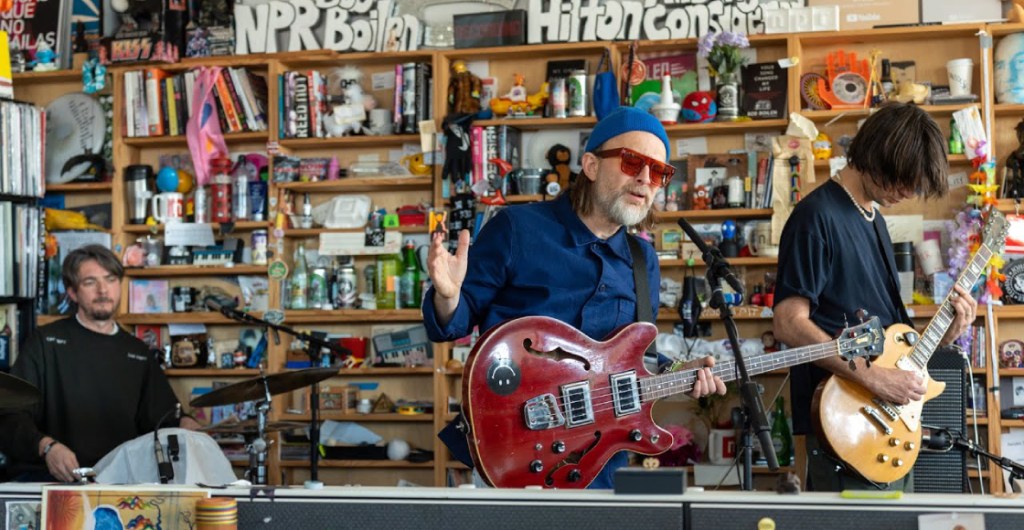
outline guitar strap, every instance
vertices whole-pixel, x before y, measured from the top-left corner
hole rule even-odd
[[[887,230],[885,229],[880,216],[877,216],[872,223],[876,236],[879,247],[882,252],[883,256],[889,275],[889,280],[887,286],[891,301],[896,308],[902,322],[909,325],[913,325],[901,298],[899,292],[898,276],[895,267],[895,260],[892,245]]]
[[[637,321],[644,322],[656,323],[649,304],[650,294],[646,269],[646,259],[639,239],[629,234],[626,234],[627,241],[632,259],[632,264],[636,297]],[[646,351],[646,355],[657,357],[655,343],[651,342]]]

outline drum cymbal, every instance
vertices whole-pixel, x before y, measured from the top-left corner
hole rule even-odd
[[[311,385],[334,376],[338,373],[338,368],[312,368],[308,369],[284,372],[246,380],[223,387],[193,399],[189,404],[193,407],[205,407],[232,404],[261,399],[265,396],[264,387],[264,379],[271,395],[277,395]]]
[[[11,408],[23,408],[36,404],[39,400],[41,396],[37,388],[30,383],[24,380],[0,371],[0,409]]]
[[[218,424],[201,427],[198,431],[210,434],[257,434],[257,422],[255,418],[242,421],[226,421]],[[265,432],[270,432],[289,431],[295,429],[308,427],[308,424],[300,422],[280,421],[276,422],[268,422],[266,427]]]

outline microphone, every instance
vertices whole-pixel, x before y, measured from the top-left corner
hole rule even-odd
[[[678,224],[698,248],[701,252],[703,260],[708,267],[719,269],[715,272],[730,285],[734,291],[742,296],[744,291],[740,281],[728,266],[728,264],[722,256],[720,250],[708,246],[703,239],[692,226],[685,219],[679,218]],[[712,290],[719,286],[711,285]]]
[[[173,412],[175,418],[180,420],[181,416],[181,404],[177,403],[174,409],[170,410],[161,417],[156,426],[153,433],[154,437],[154,452],[156,459],[159,477],[161,483],[166,484],[173,480],[174,476],[174,472],[172,464],[167,459],[164,453],[164,448],[159,438],[159,430],[168,416]]]
[[[948,430],[944,429],[929,428],[922,430],[921,446],[922,450],[937,452],[945,452],[950,450],[954,445],[954,438]]]
[[[225,310],[233,310],[238,306],[237,301],[211,295],[204,298],[204,304],[207,308],[213,311],[222,312]]]

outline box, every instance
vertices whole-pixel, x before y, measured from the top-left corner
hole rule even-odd
[[[526,10],[509,10],[503,11],[458,15],[454,15],[454,45],[456,49],[498,46],[522,45],[526,43]]]
[[[921,15],[921,21],[927,23],[937,22],[942,23],[958,23],[1000,21],[1003,17],[1001,0],[974,0],[967,2],[960,0],[922,0]]]
[[[915,0],[808,0],[807,5],[812,6],[839,5],[840,31],[867,29],[882,25],[911,24],[916,24],[920,22],[920,4]]]

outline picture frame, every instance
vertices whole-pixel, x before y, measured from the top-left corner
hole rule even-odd
[[[170,313],[169,292],[169,281],[156,279],[136,279],[129,282],[129,313]]]
[[[59,529],[68,528],[82,528],[73,522],[95,519],[100,512],[114,525],[113,518],[120,522],[122,528],[140,528],[156,526],[158,520],[163,530],[191,530],[196,527],[196,506],[199,501],[210,497],[210,490],[189,486],[180,486],[168,484],[154,486],[136,485],[127,486],[97,485],[61,485],[44,485],[42,494],[43,502],[41,528]]]
[[[161,350],[163,347],[163,339],[162,326],[158,325],[136,325],[134,331],[136,337],[144,342],[152,350]]]

